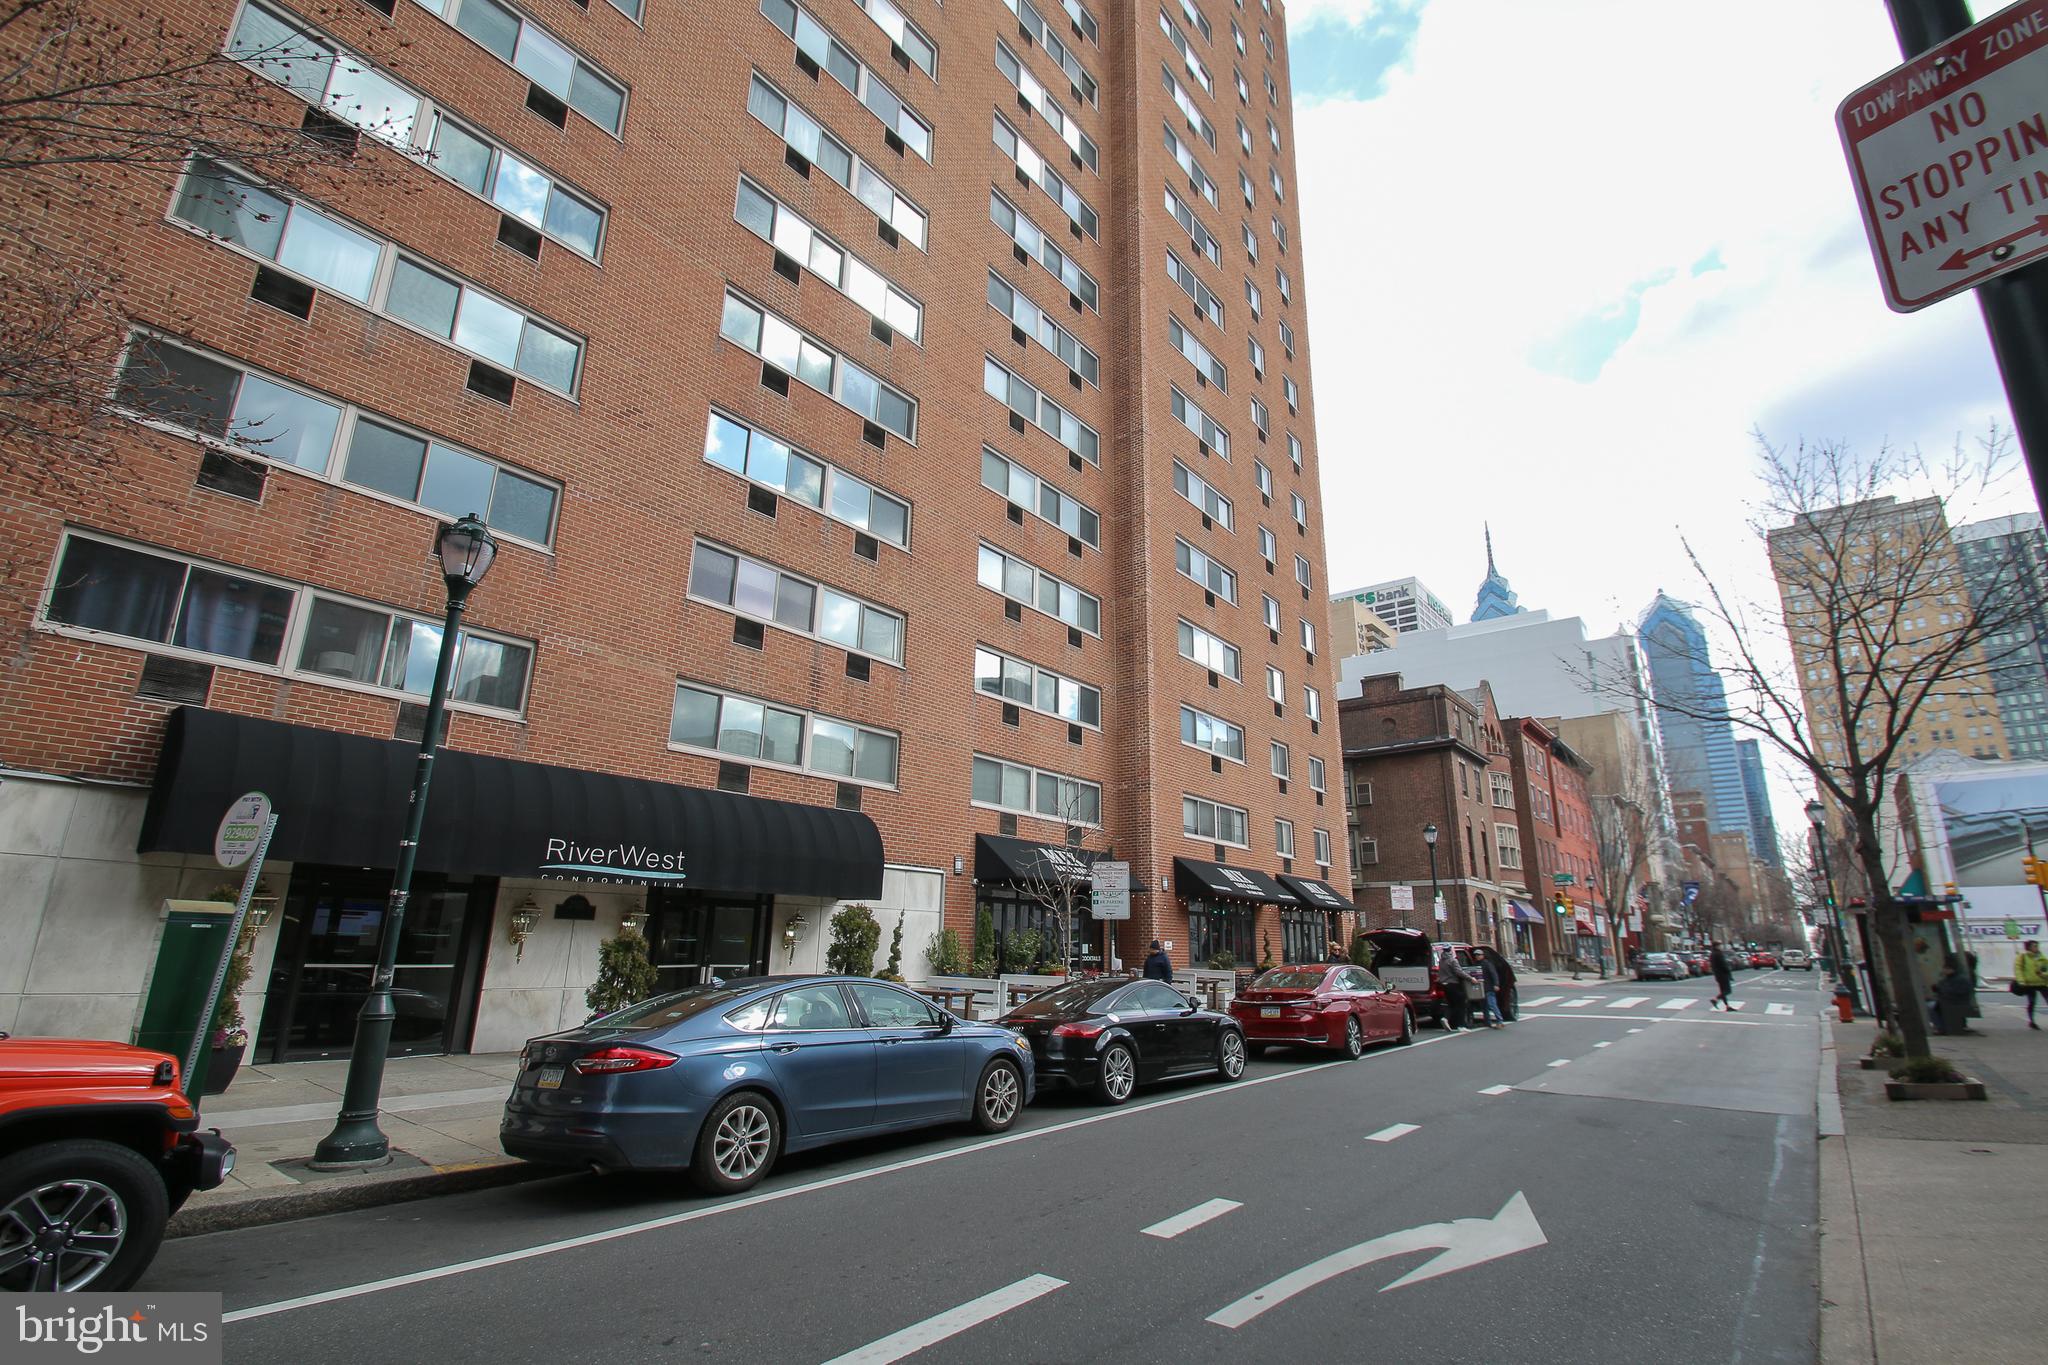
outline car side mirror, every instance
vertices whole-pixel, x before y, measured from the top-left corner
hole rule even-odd
[[[949,1034],[953,1031],[955,1024],[955,1018],[948,1012],[942,1011],[937,1027],[940,1037]]]

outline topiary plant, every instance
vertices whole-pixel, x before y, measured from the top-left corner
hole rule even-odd
[[[622,927],[618,936],[600,944],[597,976],[586,992],[586,1003],[595,1018],[620,1010],[653,994],[658,981],[657,970],[650,960],[646,940],[635,930]]]
[[[901,973],[902,941],[903,935],[903,917],[900,911],[891,936],[889,953],[886,965],[880,975],[881,979],[902,983],[904,979]]]
[[[880,926],[871,910],[864,904],[854,903],[844,907],[833,916],[830,924],[832,939],[826,958],[828,971],[840,974],[866,976],[873,973],[875,956],[880,940]]]
[[[1275,965],[1271,949],[1270,930],[1262,932],[1262,956],[1259,965],[1259,970],[1263,972],[1272,969]]]
[[[957,931],[943,927],[929,942],[926,952],[927,959],[934,974],[941,976],[962,976],[967,965],[964,949]]]
[[[999,970],[995,958],[995,945],[992,914],[988,909],[978,911],[976,922],[974,954],[972,962],[972,976],[979,978],[994,978]]]

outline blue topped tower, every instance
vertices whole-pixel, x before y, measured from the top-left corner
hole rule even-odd
[[[1650,667],[1651,692],[1660,705],[1656,713],[1670,790],[1695,792],[1706,804],[1711,833],[1741,833],[1757,853],[1758,836],[1721,676],[1711,664],[1706,634],[1685,605],[1660,592],[1640,620],[1639,637]]]
[[[1487,559],[1487,574],[1479,588],[1471,621],[1476,622],[1506,617],[1526,611],[1518,605],[1518,597],[1495,565],[1488,524],[1485,531]]]

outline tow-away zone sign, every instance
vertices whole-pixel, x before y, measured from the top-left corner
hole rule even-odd
[[[2048,255],[2048,0],[2022,0],[1852,94],[1838,107],[1837,120],[1887,302],[1895,311],[1912,312]]]

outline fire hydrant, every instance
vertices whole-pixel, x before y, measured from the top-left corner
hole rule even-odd
[[[1834,994],[1834,1002],[1840,1021],[1846,1023],[1853,1021],[1852,1002],[1851,997],[1846,987],[1838,985]]]

